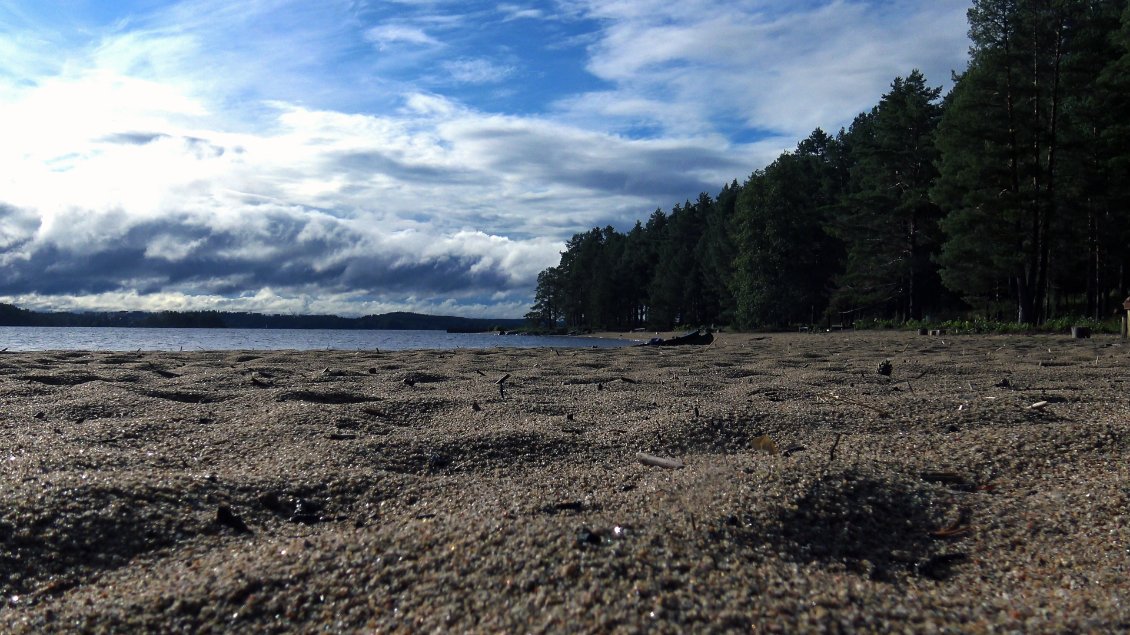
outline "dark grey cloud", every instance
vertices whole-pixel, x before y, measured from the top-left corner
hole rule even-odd
[[[416,164],[401,160],[379,151],[350,151],[350,152],[327,153],[326,160],[329,168],[363,177],[370,177],[375,174],[386,175],[401,181],[414,182],[435,182],[440,179],[449,184],[468,181],[470,174],[467,170],[457,170],[434,165]]]
[[[534,126],[513,122],[509,125],[479,125],[462,131],[456,138],[456,144],[465,143],[493,173],[509,173],[526,178],[531,186],[546,183],[589,191],[593,197],[613,195],[655,201],[664,206],[704,191],[713,192],[721,188],[722,182],[717,175],[723,174],[735,179],[750,170],[747,157],[732,155],[726,148],[701,141],[689,142],[658,142],[640,141],[608,135],[595,135],[555,126]]]
[[[99,140],[108,143],[130,145],[145,145],[160,139],[172,138],[166,133],[140,132],[122,132],[104,136]]]
[[[389,242],[353,228],[343,220],[320,215],[274,209],[244,223],[229,227],[213,226],[187,213],[136,221],[116,235],[71,244],[60,241],[33,241],[26,235],[0,254],[7,262],[0,274],[0,296],[42,295],[73,296],[134,291],[142,295],[173,291],[194,295],[233,296],[265,288],[300,293],[359,293],[371,296],[410,295],[457,297],[482,297],[520,287],[528,281],[515,279],[501,264],[482,264],[494,256],[471,245],[462,254],[457,240],[434,256],[421,255],[418,244]],[[19,215],[19,209],[0,205],[0,221]],[[24,250],[20,257],[12,257],[16,248]]]
[[[387,262],[378,256],[355,259],[344,267],[338,279],[349,287],[402,294],[422,292],[428,294],[449,295],[465,292],[487,293],[514,288],[514,284],[504,272],[496,267],[480,271],[471,271],[478,259],[467,257],[444,256],[423,262],[389,266]]]
[[[206,139],[192,136],[174,136],[166,133],[150,132],[139,132],[135,131],[114,133],[101,137],[98,141],[112,144],[142,146],[165,140],[178,140],[184,145],[186,150],[193,154],[197,159],[216,158],[223,156],[227,149]]]
[[[40,225],[40,220],[38,216],[25,210],[0,202],[0,256],[7,254],[17,254],[29,242]],[[8,258],[0,258],[0,263],[5,263]]]
[[[520,316],[528,308],[538,271],[555,264],[562,241],[577,232],[608,224],[624,229],[653,210],[721,188],[720,172],[730,177],[747,171],[743,161],[703,140],[647,141],[589,132],[541,120],[486,116],[452,106],[409,122],[288,108],[280,112],[279,128],[273,136],[163,134],[140,129],[99,136],[100,151],[64,179],[101,196],[92,200],[66,191],[32,212],[9,205],[0,211],[0,298],[51,298],[57,307],[69,302],[114,304],[123,298],[142,306],[226,305],[252,296],[273,297],[301,310],[303,298],[332,298],[333,309],[345,313],[365,303],[430,308],[452,303],[504,304],[509,315]],[[141,166],[137,154],[152,159],[152,168],[133,174],[120,172],[120,157]]]
[[[649,197],[667,202],[661,206],[666,207],[679,201],[691,192],[711,192],[720,188],[721,184],[713,183],[689,173],[694,163],[688,162],[683,170],[677,169],[655,170],[639,173],[628,170],[611,170],[603,168],[586,168],[580,165],[563,169],[558,173],[561,180],[577,187],[613,193],[628,196]]]

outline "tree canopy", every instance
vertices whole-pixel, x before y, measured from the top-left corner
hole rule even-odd
[[[715,197],[705,193],[636,223],[626,234],[609,227],[575,235],[567,244],[559,265],[540,274],[531,321],[575,327],[636,328],[730,324],[746,328],[774,327],[823,321],[841,323],[861,316],[902,321],[970,313],[1032,325],[1062,315],[1108,316],[1126,295],[1130,248],[1130,11],[1125,0],[975,0],[968,12],[971,44],[969,63],[946,96],[917,69],[894,79],[877,104],[833,137],[819,129],[743,182],[726,183]]]

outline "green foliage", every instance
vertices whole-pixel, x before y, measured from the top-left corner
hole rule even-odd
[[[734,219],[737,202],[742,187],[735,181],[725,186],[706,213],[706,227],[696,248],[696,256],[701,268],[700,284],[702,306],[698,324],[705,325],[717,323],[730,324],[734,319],[736,302],[730,287],[735,273],[735,261],[737,254]],[[700,205],[704,202],[700,196]]]
[[[732,216],[738,188],[736,183],[724,187],[717,206],[709,194],[702,193],[695,203],[678,204],[668,213],[657,208],[645,224],[638,222],[626,234],[609,227],[574,235],[562,253],[560,263],[539,274],[534,306],[525,318],[532,324],[548,328],[563,324],[569,328],[596,327],[623,330],[646,326],[662,330],[675,326],[715,324],[721,316],[731,314],[734,302],[728,286],[733,259]]]
[[[4,303],[0,303],[0,326],[22,326],[34,324],[34,314],[11,304]]]
[[[610,227],[573,236],[558,265],[542,273],[529,320],[548,326],[627,328],[731,323],[745,328],[777,328],[837,316],[842,325],[896,327],[926,323],[927,316],[974,315],[949,327],[964,332],[1009,332],[1064,324],[1059,316],[1085,315],[1100,322],[1122,303],[1130,277],[1130,54],[1130,11],[1125,0],[975,0],[969,12],[971,46],[969,65],[945,98],[916,70],[894,80],[878,104],[833,138],[819,130],[740,185],[734,180],[713,199],[706,194],[656,213],[624,235]]]
[[[940,88],[929,88],[923,75],[915,69],[907,78],[895,78],[890,90],[870,113],[857,116],[843,143],[850,149],[850,190],[842,196],[840,210],[833,222],[834,233],[844,241],[848,256],[833,302],[840,311],[867,306],[913,319],[935,309],[943,298],[935,258],[941,243],[940,208],[928,199],[928,191],[936,176],[934,134],[941,116]]]
[[[1121,327],[1120,319],[1112,319],[1100,320],[1088,317],[1060,317],[1047,320],[1041,327],[1041,330],[1060,333],[1069,332],[1072,327],[1086,327],[1095,333],[1119,334]]]
[[[823,313],[828,301],[828,281],[835,272],[838,262],[838,246],[825,230],[829,209],[836,199],[838,186],[827,149],[835,143],[823,131],[818,130],[798,146],[797,154],[784,154],[763,171],[755,172],[745,184],[736,206],[738,251],[733,287],[736,300],[736,323],[743,328],[782,327],[797,322],[807,323]]]
[[[940,257],[943,281],[977,307],[1010,296],[1014,299],[1019,323],[1036,324],[1049,317],[1056,293],[1088,292],[1096,315],[1105,267],[1102,261],[1112,247],[1099,240],[1113,220],[1108,211],[1118,207],[1104,192],[1103,177],[1113,175],[1110,158],[1098,153],[1099,141],[1113,122],[1096,105],[1111,97],[1098,81],[1104,68],[1115,62],[1109,43],[1112,10],[1126,3],[1113,1],[977,0],[970,12],[972,48],[969,70],[957,80],[939,129],[940,175],[932,190],[933,200],[949,212],[942,226],[948,236]]]
[[[1098,320],[1086,317],[1058,317],[1037,326],[981,318],[945,320],[936,322],[914,320],[903,322],[892,319],[870,319],[858,320],[853,326],[858,330],[898,330],[941,329],[953,334],[1023,334],[1036,332],[1047,333],[1069,333],[1072,327],[1088,327],[1094,333],[1116,334],[1120,332],[1120,320]]]

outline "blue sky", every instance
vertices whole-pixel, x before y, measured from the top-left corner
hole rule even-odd
[[[538,271],[555,264],[568,236],[595,226],[629,227],[637,218],[748,176],[819,126],[833,132],[876,103],[893,79],[920,68],[932,85],[949,86],[950,72],[965,67],[967,1],[561,0],[494,2],[427,0],[0,1],[0,296],[0,300],[35,309],[235,310],[356,315],[402,310],[475,316],[519,317],[527,311]]]

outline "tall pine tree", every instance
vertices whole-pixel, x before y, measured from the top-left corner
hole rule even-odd
[[[948,237],[941,255],[943,281],[970,301],[988,308],[994,299],[1010,297],[1019,323],[1036,324],[1046,317],[1052,259],[1065,251],[1064,231],[1071,221],[1064,207],[1060,163],[1064,142],[1063,120],[1067,91],[1076,88],[1066,84],[1065,65],[1074,48],[1078,24],[1084,19],[1085,0],[976,0],[969,12],[971,47],[970,68],[957,80],[939,129],[940,177],[932,191],[933,199],[949,212],[942,225]]]
[[[835,224],[836,233],[844,240],[848,255],[835,300],[844,308],[872,308],[871,313],[921,320],[924,309],[937,307],[940,285],[933,257],[940,247],[939,208],[929,200],[928,191],[936,176],[934,136],[942,111],[939,99],[941,89],[928,87],[924,76],[917,69],[905,78],[898,77],[873,111],[857,117],[848,134],[851,163],[850,193],[845,196]]]
[[[736,203],[738,255],[735,264],[734,289],[737,323],[743,327],[777,327],[797,323],[808,323],[824,313],[830,291],[830,281],[839,264],[839,243],[826,233],[827,215],[838,194],[838,182],[830,158],[835,141],[818,128],[809,138],[801,142],[796,153],[782,155],[763,171],[755,172],[743,187]]]

